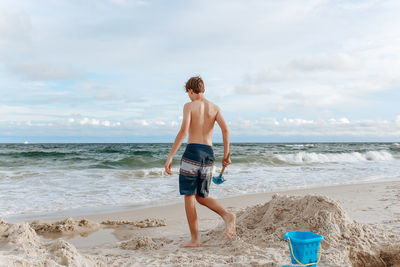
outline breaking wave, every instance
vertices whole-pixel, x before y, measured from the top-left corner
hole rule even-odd
[[[281,161],[291,164],[297,164],[320,163],[333,163],[337,162],[339,163],[367,161],[385,161],[394,160],[393,156],[390,152],[386,151],[368,151],[363,153],[358,152],[340,153],[321,153],[305,152],[301,152],[289,154],[282,154],[276,155],[276,158]]]

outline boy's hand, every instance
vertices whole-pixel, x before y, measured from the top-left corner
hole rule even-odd
[[[231,164],[230,155],[229,153],[228,155],[223,158],[222,162],[222,166],[225,167],[226,167]]]
[[[165,168],[165,172],[170,175],[172,174],[171,169],[172,162],[172,158],[167,158],[166,162],[164,166]]]

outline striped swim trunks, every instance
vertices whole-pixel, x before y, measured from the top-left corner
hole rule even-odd
[[[215,160],[213,150],[211,146],[202,144],[195,143],[191,143],[186,145],[187,146],[181,160],[179,178],[179,189],[181,195],[193,195],[195,194],[201,197],[206,197],[208,196],[212,175],[214,160]]]

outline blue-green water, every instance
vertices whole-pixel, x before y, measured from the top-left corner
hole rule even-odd
[[[0,216],[6,217],[23,214],[31,214],[85,208],[96,208],[118,206],[127,206],[156,205],[180,201],[178,189],[178,178],[179,164],[185,145],[181,146],[174,159],[172,176],[165,175],[163,166],[172,144],[0,144]],[[221,185],[213,185],[210,192],[213,197],[223,197],[254,193],[320,186],[400,179],[400,143],[307,143],[302,144],[286,143],[235,143],[231,145],[232,157],[232,164],[227,168],[225,177],[228,181]],[[219,171],[223,148],[221,144],[214,144],[213,148],[216,156],[216,171]]]

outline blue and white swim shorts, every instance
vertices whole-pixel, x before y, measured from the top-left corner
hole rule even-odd
[[[191,143],[186,145],[187,146],[181,160],[179,178],[179,189],[181,195],[193,195],[195,194],[201,197],[207,197],[209,193],[209,189],[212,177],[213,168],[215,159],[212,147],[208,145],[195,143]]]

